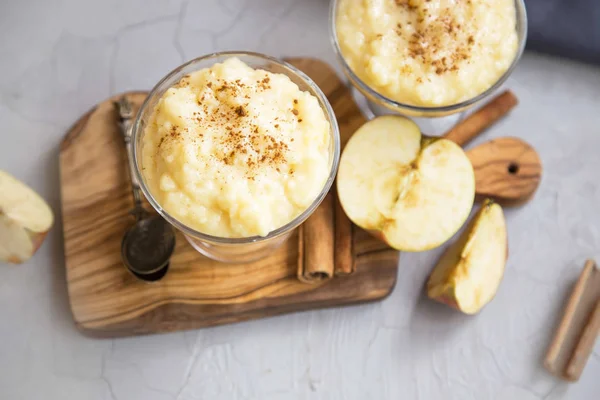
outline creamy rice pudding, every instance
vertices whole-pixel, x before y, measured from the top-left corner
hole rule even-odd
[[[337,38],[342,55],[351,70],[366,84],[377,92],[394,101],[409,105],[428,107],[448,106],[473,98],[491,87],[510,67],[518,52],[518,37],[516,27],[515,0],[338,0],[335,25]]]
[[[142,171],[149,189],[156,201],[171,215],[185,225],[202,233],[226,238],[264,236],[291,221],[309,207],[323,189],[331,169],[330,142],[330,125],[317,98],[307,92],[302,91],[285,75],[252,68],[236,58],[230,58],[225,61],[184,76],[177,84],[165,92],[153,110],[144,132],[142,146]]]

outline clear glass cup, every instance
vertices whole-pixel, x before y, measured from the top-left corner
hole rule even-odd
[[[212,259],[224,262],[248,262],[263,258],[284,242],[298,226],[312,214],[322,201],[330,189],[335,177],[340,157],[340,139],[338,125],[331,105],[319,87],[305,74],[293,66],[275,58],[258,53],[246,52],[219,52],[197,58],[178,67],[167,75],[152,89],[137,115],[132,128],[133,144],[134,172],[140,183],[141,190],[151,205],[166,220],[183,233],[188,241],[198,252]],[[184,75],[224,61],[231,57],[237,57],[249,66],[287,75],[302,91],[307,91],[317,98],[330,125],[330,168],[328,178],[321,191],[310,206],[294,219],[285,225],[271,232],[266,236],[256,236],[240,238],[226,238],[209,235],[195,230],[179,221],[164,210],[151,193],[141,172],[141,146],[146,124],[156,104],[166,90],[178,82]]]
[[[517,53],[512,63],[505,73],[490,88],[478,95],[463,102],[451,105],[438,107],[424,107],[401,103],[393,100],[377,92],[355,74],[345,60],[338,42],[336,24],[337,7],[339,0],[331,0],[330,7],[330,36],[335,53],[345,75],[353,87],[353,96],[369,120],[377,116],[387,114],[397,114],[409,117],[419,125],[422,131],[430,135],[439,135],[444,133],[457,123],[464,115],[466,111],[486,100],[501,87],[513,71],[519,60],[524,50],[527,36],[527,15],[524,0],[515,0],[516,18],[516,26],[519,43]]]

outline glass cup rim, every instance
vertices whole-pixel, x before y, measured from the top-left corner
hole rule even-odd
[[[134,120],[132,127],[132,133],[134,172],[142,192],[153,208],[167,221],[186,235],[208,242],[230,245],[256,243],[271,239],[291,231],[297,227],[307,219],[321,203],[330,190],[336,175],[340,156],[340,143],[339,128],[335,114],[329,101],[317,84],[307,75],[292,65],[280,59],[257,52],[245,51],[223,51],[210,53],[190,60],[178,66],[163,77],[150,91],[141,106]],[[210,235],[196,230],[187,226],[169,214],[154,198],[147,187],[138,161],[140,158],[138,154],[136,143],[137,136],[140,134],[142,117],[147,109],[151,98],[163,88],[164,83],[190,65],[201,62],[222,57],[237,57],[247,56],[252,57],[273,63],[285,69],[295,75],[307,84],[318,98],[323,107],[330,126],[331,141],[333,139],[333,148],[331,166],[328,177],[322,190],[309,207],[288,223],[270,232],[265,236],[256,235],[247,237],[231,238]]]
[[[510,66],[498,80],[488,89],[474,97],[461,102],[449,105],[432,107],[417,106],[398,102],[387,97],[374,90],[355,74],[346,62],[339,46],[336,27],[336,18],[337,6],[340,0],[332,0],[330,4],[329,13],[329,20],[330,39],[333,46],[336,57],[340,63],[344,72],[353,84],[359,86],[356,88],[367,96],[372,98],[379,102],[388,108],[393,110],[402,109],[416,113],[450,114],[467,108],[477,103],[497,90],[508,78],[514,70],[524,51],[528,32],[528,26],[527,13],[524,0],[514,0],[516,7],[516,14],[517,30],[519,43],[517,52]]]

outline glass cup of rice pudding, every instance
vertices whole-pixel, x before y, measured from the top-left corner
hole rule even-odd
[[[194,59],[171,72],[156,85],[140,109],[133,126],[135,174],[148,201],[168,222],[181,231],[196,250],[208,257],[222,262],[249,262],[266,256],[289,237],[293,230],[309,217],[322,201],[332,185],[339,161],[340,145],[338,126],[331,106],[319,88],[308,76],[289,64],[261,54],[245,52],[221,52]]]
[[[424,132],[435,135],[445,132],[461,118],[464,112],[492,94],[504,83],[515,67],[524,49],[527,33],[527,17],[523,0],[332,0],[330,12],[330,26],[333,45],[345,75],[362,96],[354,94],[368,117],[389,113],[405,115],[415,120]]]

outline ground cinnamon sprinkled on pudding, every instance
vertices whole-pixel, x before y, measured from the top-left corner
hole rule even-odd
[[[317,99],[309,93],[301,91],[287,76],[253,69],[236,58],[231,58],[222,63],[187,75],[165,92],[157,104],[149,120],[143,136],[142,157],[145,178],[152,194],[163,208],[182,223],[207,234],[224,237],[243,237],[267,234],[291,221],[308,207],[322,190],[330,170],[329,142],[330,126]]]
[[[339,0],[336,21],[336,33],[343,57],[355,74],[368,85],[385,96],[402,103],[423,106],[441,106],[454,104],[472,98],[491,87],[511,65],[517,53],[518,42],[514,0],[477,1],[473,0]]]

